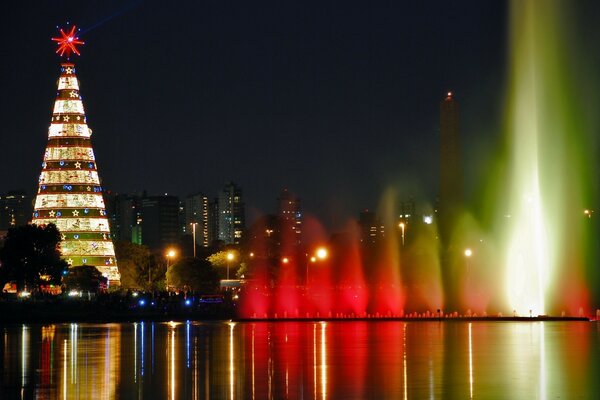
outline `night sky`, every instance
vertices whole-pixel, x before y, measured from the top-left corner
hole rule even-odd
[[[75,61],[103,187],[116,192],[185,195],[201,190],[213,197],[228,179],[242,186],[250,218],[261,212],[274,212],[278,193],[285,187],[301,196],[305,212],[317,215],[329,227],[336,228],[365,208],[376,208],[385,189],[393,186],[402,198],[433,200],[437,193],[439,162],[439,103],[450,89],[461,104],[461,126],[468,189],[475,187],[481,171],[498,142],[506,76],[508,3],[501,1],[253,1],[96,1],[68,1],[10,2],[2,11],[3,60],[1,71],[0,193],[17,188],[35,193],[55,94],[60,60],[50,39],[57,34],[56,26],[70,21],[82,29],[80,38],[86,42]]]

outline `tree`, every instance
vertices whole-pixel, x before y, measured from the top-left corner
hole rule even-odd
[[[87,265],[80,266],[72,267],[68,270],[68,274],[64,277],[63,282],[67,289],[68,290],[78,290],[90,292],[97,292],[101,286],[107,286],[108,281],[96,267]]]
[[[211,263],[206,260],[195,258],[185,258],[170,266],[166,274],[169,286],[179,288],[187,287],[193,290],[208,293],[216,291],[219,286],[219,279],[217,271],[212,267]]]
[[[158,289],[165,277],[166,268],[157,261],[156,257],[152,254],[147,246],[140,245],[123,241],[115,243],[115,250],[121,276],[121,287],[128,288],[150,290]]]
[[[227,268],[230,268],[230,273],[229,274],[230,278],[235,276],[239,278],[247,272],[246,262],[241,260],[241,254],[235,250],[226,250],[217,252],[207,257],[207,259],[218,271],[220,276],[225,277],[226,275]]]
[[[68,267],[67,263],[61,259],[60,247],[61,235],[55,224],[49,224],[45,226],[33,225],[25,225],[9,229],[5,241],[4,246],[0,251],[0,280],[2,284],[8,281],[15,281],[19,291],[26,285],[31,288],[38,288],[42,283],[56,284],[60,283],[63,273]]]

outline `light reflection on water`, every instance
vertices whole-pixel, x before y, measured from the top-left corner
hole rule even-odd
[[[302,399],[427,398],[594,398],[600,390],[600,328],[598,323],[574,322],[372,322],[308,322],[252,323],[214,322],[161,323],[146,322],[115,324],[0,325],[3,332],[0,378],[2,398],[81,399],[244,399]]]

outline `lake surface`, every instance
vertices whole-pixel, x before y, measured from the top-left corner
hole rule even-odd
[[[337,322],[277,322],[237,323],[221,322],[18,325],[0,325],[3,338],[0,353],[1,398],[82,399],[423,399],[449,398],[466,399],[593,399],[600,398],[600,322],[461,322],[341,321]]]

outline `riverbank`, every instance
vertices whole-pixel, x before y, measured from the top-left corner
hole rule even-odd
[[[233,319],[236,315],[236,309],[235,304],[226,299],[218,303],[204,303],[199,298],[191,297],[184,298],[179,296],[155,297],[124,297],[109,296],[90,300],[62,298],[14,300],[0,300],[0,323],[54,323],[77,322],[96,322],[100,323],[138,321],[142,320],[163,321],[196,319],[201,320],[216,320]]]
[[[238,318],[236,303],[226,300],[219,303],[204,303],[193,297],[186,298],[171,296],[172,297],[123,299],[83,300],[62,299],[42,300],[0,300],[0,323],[59,323],[80,322],[97,323],[149,321],[221,320],[233,320],[237,322],[298,322],[321,321],[327,322],[340,321],[354,322],[359,321],[367,321],[446,322],[514,322],[569,321],[592,321],[587,317],[557,316],[538,316],[530,317],[508,316],[446,317],[356,317],[334,318]]]

